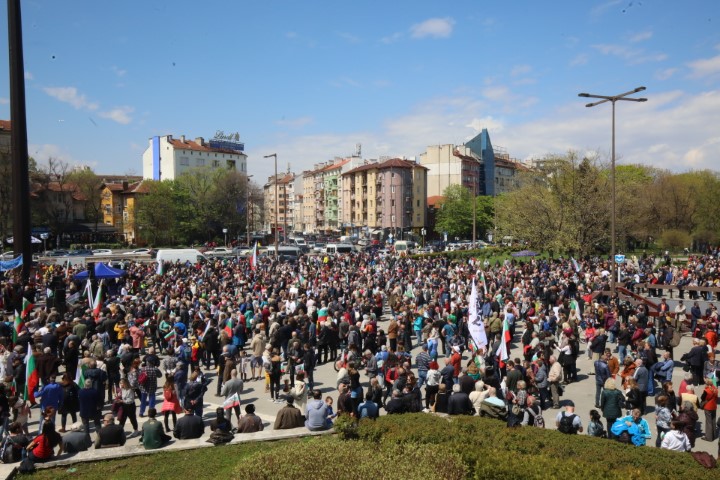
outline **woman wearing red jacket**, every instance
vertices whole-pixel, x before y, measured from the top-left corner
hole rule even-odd
[[[705,378],[705,387],[701,396],[701,404],[705,415],[704,438],[707,442],[712,442],[717,438],[716,433],[716,414],[718,393],[718,389],[713,385],[713,381],[709,378]]]

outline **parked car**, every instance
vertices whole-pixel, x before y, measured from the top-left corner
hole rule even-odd
[[[93,254],[92,250],[88,249],[75,249],[77,250],[72,250],[68,252],[67,256],[81,256],[85,257],[88,256],[92,256]]]
[[[149,248],[139,248],[126,252],[123,253],[126,255],[147,255],[153,258],[156,256],[157,252],[156,250]]]
[[[15,258],[15,256],[14,251],[10,250],[1,254],[0,257],[1,260],[10,260],[14,258]]]
[[[47,252],[46,251],[46,256],[51,257],[59,257],[68,256],[69,252],[67,250],[63,250],[57,249],[59,250],[54,250]]]
[[[113,253],[111,249],[95,249],[91,251],[93,255],[112,255]]]
[[[233,250],[232,248],[224,247],[216,247],[212,249],[205,252],[204,251],[205,255],[210,256],[228,256],[233,255]]]

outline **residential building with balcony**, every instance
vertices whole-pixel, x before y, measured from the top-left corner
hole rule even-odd
[[[148,147],[143,154],[143,178],[157,180],[175,179],[184,173],[198,167],[223,168],[247,174],[247,157],[244,151],[244,144],[238,141],[214,139],[206,141],[201,136],[189,141],[184,135],[174,139],[172,135],[150,137]]]
[[[379,162],[369,162],[342,174],[343,206],[343,223],[353,223],[352,233],[359,234],[377,233],[381,231],[395,235],[409,231],[419,232],[426,225],[427,197],[427,168],[412,161],[397,158]]]
[[[265,221],[264,230],[271,233],[276,231],[283,232],[292,232],[295,228],[293,224],[295,218],[293,212],[295,201],[294,197],[295,173],[286,173],[269,177],[267,182],[263,188],[263,199],[265,214]],[[276,184],[277,186],[277,202],[276,199]]]

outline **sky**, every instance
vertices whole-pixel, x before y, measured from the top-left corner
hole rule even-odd
[[[616,110],[616,150],[618,163],[642,163],[677,172],[700,169],[720,170],[720,0],[575,1],[380,1],[172,1],[22,0],[29,155],[43,165],[51,156],[74,165],[88,165],[98,174],[142,174],[142,154],[152,136],[165,135],[212,138],[216,131],[238,132],[248,154],[248,171],[261,184],[273,173],[273,164],[262,156],[277,152],[279,170],[300,173],[317,163],[352,154],[360,143],[363,158],[417,157],[431,144],[462,144],[487,127],[494,147],[500,146],[515,159],[526,160],[574,151],[610,157],[612,108],[607,104],[588,109],[578,92],[613,96],[645,85],[646,103],[618,102]],[[0,35],[0,119],[10,119],[7,34]],[[0,7],[0,26],[7,28],[7,11]]]

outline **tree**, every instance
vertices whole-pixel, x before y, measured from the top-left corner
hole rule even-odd
[[[149,193],[138,197],[135,216],[137,225],[141,230],[141,236],[148,240],[152,246],[173,241],[175,232],[177,212],[177,202],[173,180],[156,181],[145,180],[148,184]]]
[[[54,234],[61,234],[74,216],[73,194],[75,193],[75,185],[69,182],[70,170],[69,164],[61,160],[50,157],[47,166],[38,168],[36,172],[31,172],[30,176],[35,185],[35,189],[40,195],[32,211],[34,225],[48,225]]]
[[[101,193],[102,180],[89,168],[87,169],[79,169],[74,171],[69,175],[68,182],[76,186],[76,191],[79,192],[84,204],[85,220],[95,224],[95,231],[97,232],[98,225],[103,217],[101,202]]]
[[[530,243],[538,247],[559,251],[574,251],[582,254],[606,249],[609,242],[608,228],[609,222],[610,192],[608,180],[603,168],[596,160],[587,158],[579,159],[576,153],[571,151],[563,157],[558,156],[546,158],[546,169],[525,173],[519,189],[509,193],[498,199],[498,223],[501,233]]]

